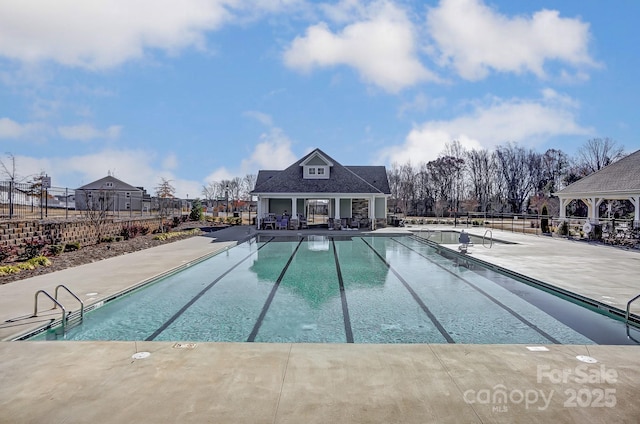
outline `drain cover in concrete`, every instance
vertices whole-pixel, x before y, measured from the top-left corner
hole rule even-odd
[[[579,361],[587,363],[595,363],[599,362],[594,358],[589,356],[581,355],[576,356],[576,357]]]
[[[549,351],[549,349],[543,346],[529,346],[526,348],[530,351]]]
[[[175,343],[173,346],[173,348],[180,349],[193,349],[195,348],[197,344],[195,343]]]
[[[133,355],[132,356],[133,359],[144,359],[149,357],[150,356],[150,352],[138,352]]]

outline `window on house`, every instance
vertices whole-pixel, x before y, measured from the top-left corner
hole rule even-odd
[[[324,175],[324,173],[325,169],[323,168],[318,168],[317,173],[319,175]]]
[[[311,175],[315,175],[316,171],[316,169],[315,168],[311,168],[311,166],[308,170],[308,173]]]
[[[107,187],[113,187],[113,182],[108,182],[104,185]]]
[[[125,195],[126,198],[130,198],[131,197],[131,193],[130,192],[126,192]]]

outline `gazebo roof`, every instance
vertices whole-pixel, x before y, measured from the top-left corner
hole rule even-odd
[[[622,159],[603,168],[585,177],[554,194],[560,197],[575,197],[579,195],[591,195],[640,193],[640,150],[628,155]]]

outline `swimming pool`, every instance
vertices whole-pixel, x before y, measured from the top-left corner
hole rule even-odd
[[[83,323],[61,335],[59,329],[51,329],[31,339],[210,341],[359,343],[431,343],[622,344],[629,343],[623,323],[520,282],[488,268],[468,263],[454,254],[450,259],[444,253],[412,236],[311,236],[287,238],[257,238],[251,243],[244,243],[110,302],[86,314]]]

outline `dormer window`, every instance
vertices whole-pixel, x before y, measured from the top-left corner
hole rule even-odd
[[[112,188],[113,186],[113,182],[106,182],[105,186],[108,188]]]
[[[308,179],[330,179],[330,170],[333,165],[334,164],[323,155],[316,151],[300,164],[303,169],[303,178]]]

